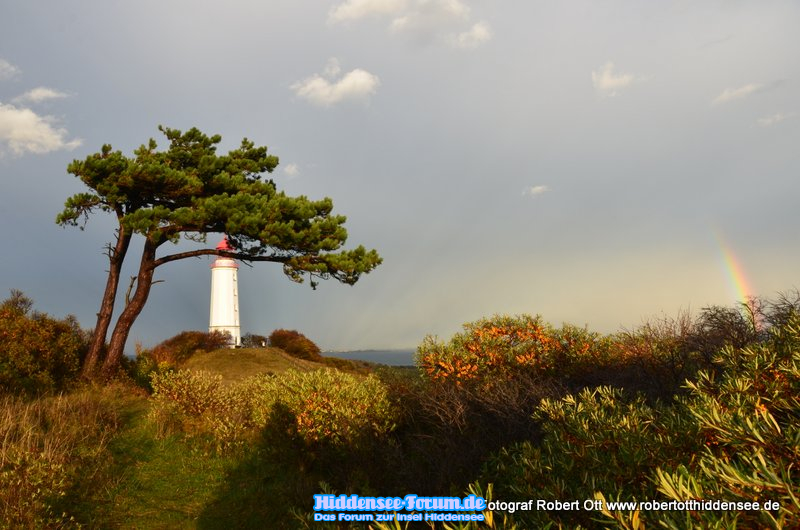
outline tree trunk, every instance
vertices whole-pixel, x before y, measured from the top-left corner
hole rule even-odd
[[[108,346],[108,350],[102,368],[103,377],[107,378],[115,374],[124,353],[124,349],[131,327],[141,312],[148,298],[156,265],[155,261],[156,251],[159,244],[146,238],[143,251],[136,283],[135,293],[120,315],[115,326]]]
[[[83,377],[88,379],[94,376],[97,365],[101,358],[107,334],[111,323],[122,267],[132,236],[120,225],[118,232],[116,246],[109,252],[109,269],[107,281],[99,312],[97,314],[97,320],[89,350],[84,360],[81,373]]]

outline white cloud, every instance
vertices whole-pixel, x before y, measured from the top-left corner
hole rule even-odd
[[[491,38],[491,32],[486,22],[477,22],[470,27],[465,25],[469,23],[471,9],[461,0],[347,0],[331,9],[328,22],[337,23],[369,17],[384,17],[389,19],[389,29],[393,34],[404,35],[421,42],[441,41],[460,49],[474,49]]]
[[[549,187],[545,185],[537,185],[526,188],[523,192],[523,195],[526,196],[536,197],[550,191]]]
[[[610,97],[617,95],[618,91],[627,87],[637,81],[643,80],[645,78],[628,73],[616,73],[614,70],[614,62],[607,62],[600,71],[592,71],[591,77],[593,85],[596,91],[602,95]]]
[[[46,100],[63,98],[68,96],[67,94],[47,87],[38,87],[28,91],[21,95],[16,97],[12,101],[15,103],[38,103]]]
[[[793,116],[795,113],[784,114],[786,113],[776,113],[776,114],[758,119],[757,122],[760,126],[764,127],[768,127],[774,125],[783,121]]]
[[[451,40],[451,45],[457,48],[466,49],[472,49],[476,48],[485,42],[491,39],[492,33],[487,23],[483,22],[478,22],[472,26],[469,30],[454,36]]]
[[[408,34],[419,39],[427,40],[439,34],[444,30],[448,30],[456,23],[462,23],[469,18],[470,8],[458,0],[417,0],[412,8],[404,11],[402,15],[393,19],[390,25],[391,32]]]
[[[736,88],[727,88],[718,96],[712,101],[712,104],[726,103],[735,100],[744,98],[762,90],[765,85],[758,83],[749,83],[751,84]]]
[[[348,0],[332,8],[329,13],[329,22],[342,22],[350,20],[355,20],[371,16],[380,15],[391,15],[402,11],[407,5],[407,0]]]
[[[4,80],[11,79],[17,76],[20,72],[19,68],[18,68],[4,59],[0,58],[0,80]]]
[[[31,110],[26,108],[17,107],[13,105],[0,103],[0,155],[5,151],[9,151],[16,156],[20,156],[26,153],[41,154],[63,149],[71,150],[81,145],[82,140],[78,139],[67,140],[68,130],[55,126],[55,119],[50,116],[40,116]]]
[[[298,165],[294,163],[289,163],[291,164],[287,164],[284,168],[284,173],[291,178],[293,178],[299,175],[300,169]]]
[[[379,78],[375,75],[362,69],[355,69],[345,74],[339,79],[334,79],[341,71],[338,62],[335,58],[330,60],[324,71],[325,77],[317,74],[296,83],[290,87],[297,96],[307,100],[314,104],[325,107],[334,105],[341,102],[350,100],[354,101],[359,100],[365,101],[376,92],[380,82]]]

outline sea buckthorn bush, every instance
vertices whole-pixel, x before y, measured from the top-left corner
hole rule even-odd
[[[800,460],[800,320],[796,316],[771,332],[771,338],[763,343],[743,348],[726,347],[716,357],[717,371],[700,371],[696,380],[686,382],[687,393],[670,404],[649,405],[641,398],[631,399],[616,389],[601,388],[556,400],[543,400],[534,417],[541,423],[542,437],[538,442],[525,442],[505,448],[487,463],[481,483],[494,483],[499,497],[508,500],[544,499],[671,500],[777,501],[782,507],[774,511],[727,511],[573,512],[520,512],[515,519],[535,528],[548,524],[597,526],[635,529],[659,525],[668,528],[797,528],[800,524],[800,483],[797,479],[797,464]]]
[[[0,304],[0,392],[26,393],[30,394],[62,390],[78,376],[81,361],[87,350],[87,337],[74,317],[57,320],[44,313],[31,311],[32,302],[19,291],[12,290],[11,296]]]
[[[188,416],[198,417],[209,410],[214,412],[221,411],[224,400],[222,396],[223,392],[221,386],[222,376],[203,371],[179,370],[152,374],[153,397],[158,401],[167,401],[178,407],[180,411]]]
[[[733,501],[777,501],[781,506],[780,511],[674,513],[666,514],[670,528],[684,527],[688,524],[695,527],[732,526],[759,528],[800,528],[800,481],[797,476],[800,459],[800,318],[796,315],[774,331],[766,343],[740,349],[729,347],[723,350],[715,360],[723,369],[723,377],[715,378],[706,372],[688,385],[691,395],[686,410],[698,428],[703,447],[693,459],[679,466],[664,466],[654,478],[660,492],[670,499],[677,500],[718,498]]]
[[[434,381],[449,381],[458,385],[475,382],[490,382],[494,379],[512,377],[521,372],[564,378],[580,375],[581,371],[606,362],[611,341],[598,334],[572,325],[566,325],[558,329],[542,321],[540,316],[521,315],[517,316],[497,316],[465,324],[463,332],[456,334],[447,344],[433,337],[426,337],[417,350],[416,360],[424,375]]]
[[[202,372],[183,370],[153,375],[153,415],[157,421],[204,431],[215,436],[224,447],[235,445],[250,435],[255,436],[266,428],[292,436],[306,445],[353,446],[370,439],[378,439],[389,433],[396,425],[395,408],[389,399],[385,386],[374,376],[365,377],[329,369],[322,369],[308,372],[289,371],[276,375],[259,375],[228,387],[221,386],[221,377]]]
[[[689,313],[684,311],[673,317],[664,316],[650,319],[634,329],[622,331],[614,336],[616,374],[607,382],[615,386],[637,391],[653,399],[670,399],[673,394],[680,393],[686,379],[695,377],[699,369],[714,369],[696,347],[700,344],[701,331],[697,320],[692,318]]]
[[[150,383],[153,390],[153,404],[150,414],[155,423],[158,433],[162,436],[184,431],[189,434],[210,434],[217,440],[217,447],[229,447],[240,443],[247,425],[241,424],[237,428],[235,420],[242,416],[242,408],[248,404],[234,401],[238,395],[230,389],[222,388],[222,376],[203,371],[169,369],[150,373]]]
[[[570,388],[584,384],[586,374],[608,364],[611,343],[606,337],[569,324],[556,328],[546,323],[539,316],[521,315],[517,316],[497,316],[465,324],[462,332],[455,335],[446,343],[432,337],[426,337],[416,352],[416,361],[422,376],[422,382],[407,398],[411,428],[425,432],[425,437],[410,435],[406,445],[417,447],[415,460],[420,460],[421,467],[431,469],[423,475],[432,488],[447,488],[454,482],[464,484],[474,479],[479,463],[492,453],[517,442],[537,436],[538,425],[530,418],[542,398],[564,395]]]
[[[278,404],[285,408],[292,420],[292,428],[306,444],[325,443],[335,445],[345,445],[358,443],[364,438],[381,438],[393,429],[396,421],[394,407],[390,401],[385,387],[375,375],[365,377],[330,369],[321,369],[308,372],[291,370],[270,378],[261,379],[257,384],[263,390],[257,393],[253,409],[253,418],[258,422],[267,415],[269,410]]]
[[[647,405],[641,397],[629,399],[618,389],[601,387],[594,389],[585,389],[576,395],[569,395],[560,399],[544,399],[533,416],[539,422],[543,435],[539,443],[525,442],[503,449],[487,463],[482,481],[494,483],[498,498],[509,500],[544,499],[592,499],[595,492],[603,492],[609,500],[649,500],[654,498],[656,488],[649,479],[660,464],[680,461],[687,452],[691,452],[699,447],[685,421],[668,408],[655,408]],[[577,524],[592,527],[598,513],[580,510],[576,512],[527,512],[517,518],[531,527],[544,527],[548,522],[572,527]]]

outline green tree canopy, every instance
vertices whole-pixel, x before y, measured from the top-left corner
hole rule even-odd
[[[304,196],[292,197],[277,189],[273,180],[261,178],[277,166],[279,158],[267,154],[267,149],[244,138],[238,148],[219,156],[215,150],[221,139],[220,135],[208,136],[195,128],[184,132],[159,126],[169,142],[169,148],[160,152],[154,139],[141,146],[129,157],[107,145],[82,161],[76,160],[69,165],[68,172],[78,177],[91,191],[69,197],[56,221],[63,226],[83,226],[91,214],[100,211],[115,213],[118,223],[115,243],[108,246],[110,271],[92,346],[84,366],[84,374],[91,376],[100,357],[111,320],[121,269],[131,237],[135,234],[144,236],[145,242],[134,294],[120,316],[112,334],[102,371],[109,373],[119,361],[129,330],[147,300],[155,268],[169,262],[200,255],[220,255],[246,261],[268,261],[281,263],[285,274],[293,281],[301,282],[307,277],[314,288],[317,279],[333,279],[351,285],[382,262],[377,252],[360,246],[351,250],[341,250],[347,239],[344,215],[334,215],[332,199],[311,200]],[[156,251],[165,243],[177,243],[181,237],[204,243],[208,233],[226,233],[233,251],[207,248],[161,255]]]

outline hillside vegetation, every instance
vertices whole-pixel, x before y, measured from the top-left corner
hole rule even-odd
[[[416,372],[315,358],[312,343],[298,332],[282,330],[275,336],[298,347],[219,349],[219,336],[187,331],[150,350],[144,350],[107,386],[85,386],[63,375],[47,378],[48,369],[62,370],[63,364],[41,364],[35,351],[26,357],[15,335],[2,335],[15,343],[0,344],[7,393],[0,406],[0,526],[18,528],[348,528],[348,524],[314,522],[312,509],[314,493],[337,493],[384,496],[477,494],[507,502],[529,500],[682,501],[693,499],[778,503],[778,508],[746,511],[599,509],[486,512],[487,522],[442,528],[800,528],[800,485],[796,467],[800,457],[800,295],[755,301],[732,308],[713,307],[606,335],[571,325],[552,326],[538,316],[496,316],[469,323],[446,342],[429,336],[418,346]],[[74,327],[44,323],[48,339],[28,342],[37,345],[58,344],[58,333],[76,336]],[[30,307],[23,304],[11,318],[30,318]],[[372,522],[372,529],[397,528]]]
[[[234,349],[224,348],[207,352],[199,352],[181,364],[182,368],[197,371],[206,371],[221,375],[223,384],[236,383],[253,376],[265,373],[277,373],[292,369],[299,371],[307,371],[322,368],[324,364],[297,358],[290,355],[278,348],[266,347],[262,348],[240,348]]]

